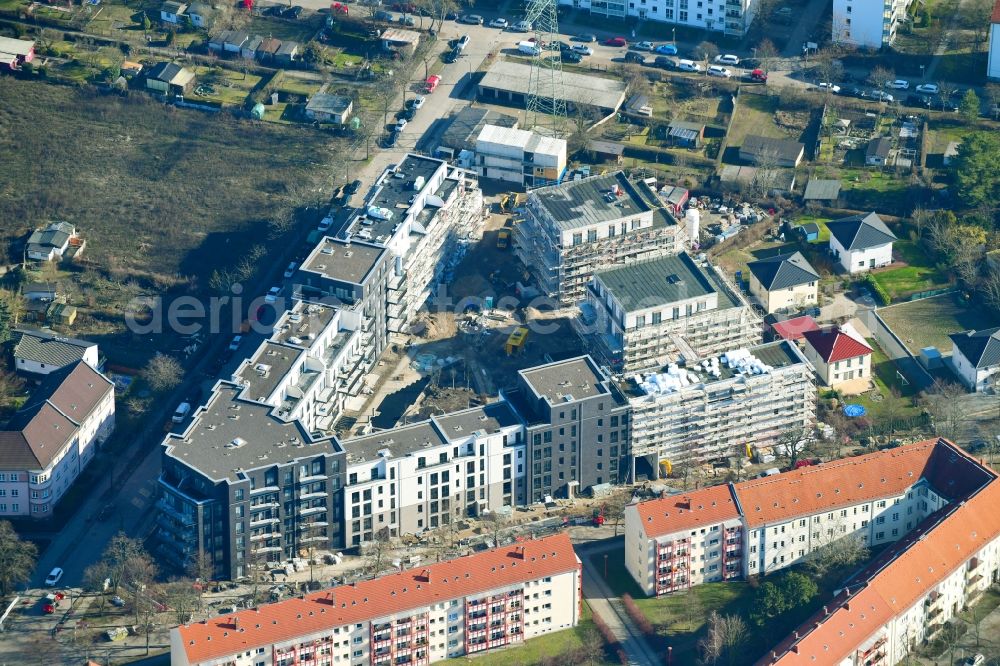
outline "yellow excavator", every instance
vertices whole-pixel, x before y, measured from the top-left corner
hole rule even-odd
[[[500,203],[500,208],[502,212],[507,213],[511,212],[526,201],[526,193],[509,192],[502,197]]]

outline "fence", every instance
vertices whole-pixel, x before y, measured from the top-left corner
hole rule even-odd
[[[943,288],[918,292],[910,296],[908,300],[913,301],[958,291],[952,287],[947,287]]]
[[[881,348],[904,376],[917,391],[927,390],[933,383],[933,378],[913,356],[900,339],[880,316],[876,310],[872,309],[861,312],[866,325],[873,335]]]

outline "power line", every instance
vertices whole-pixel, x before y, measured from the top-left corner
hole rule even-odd
[[[537,52],[531,59],[527,103],[527,117],[529,126],[549,127],[553,136],[558,135],[563,129],[562,119],[567,118],[567,108],[564,91],[561,53],[557,50],[555,56],[546,52],[546,47],[558,43],[560,36],[558,28],[557,7],[557,0],[529,0],[525,19],[533,28]]]

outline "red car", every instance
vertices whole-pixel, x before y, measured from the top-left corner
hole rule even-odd
[[[627,43],[626,39],[622,37],[613,37],[604,41],[604,45],[616,47],[626,47]]]
[[[338,13],[349,14],[349,7],[341,2],[333,2],[331,5],[331,10],[334,14]]]

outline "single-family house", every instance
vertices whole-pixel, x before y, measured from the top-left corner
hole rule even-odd
[[[312,96],[306,105],[305,114],[307,118],[321,122],[329,122],[341,124],[346,122],[352,111],[353,102],[350,97],[327,94],[323,91]]]
[[[866,151],[865,162],[867,166],[883,167],[887,165],[892,147],[892,141],[886,137],[879,137],[869,141]]]
[[[270,63],[274,61],[277,53],[282,44],[281,40],[271,37],[267,37],[262,40],[256,51],[257,58],[262,62]]]
[[[400,51],[411,55],[415,50],[420,40],[421,34],[417,31],[395,28],[389,28],[382,33],[380,37],[383,49],[390,51]]]
[[[952,364],[961,381],[972,391],[981,392],[995,383],[1000,369],[1000,327],[981,330],[970,330],[949,335],[952,342]]]
[[[14,343],[13,353],[16,371],[31,376],[43,376],[81,360],[99,371],[104,361],[100,358],[98,343],[62,336],[50,330],[19,328],[13,331],[12,336]]]
[[[275,62],[280,65],[288,66],[298,59],[300,51],[300,44],[295,41],[288,40],[282,42],[275,54]]]
[[[67,222],[54,222],[41,229],[37,229],[31,233],[27,241],[26,250],[26,255],[28,259],[36,261],[49,261],[62,258],[67,252],[73,239],[77,237],[77,232],[74,226]]]
[[[214,22],[215,16],[215,10],[209,5],[202,2],[193,2],[187,9],[186,13],[192,25],[197,28],[206,29],[210,28]]]
[[[811,362],[821,380],[831,388],[848,391],[855,390],[864,390],[868,385],[871,372],[871,358],[872,350],[861,336],[849,324],[842,327],[830,327],[804,332],[804,356]]]
[[[799,251],[782,254],[748,263],[750,292],[768,314],[779,311],[797,311],[807,306],[814,305],[819,301],[817,296],[819,275]]]
[[[224,30],[208,40],[207,45],[208,49],[215,52],[242,55],[241,50],[250,38],[249,33],[232,30]]]
[[[839,197],[842,185],[840,180],[834,179],[823,179],[811,178],[807,183],[803,198],[805,202],[815,201],[829,204],[835,202]]]
[[[29,301],[51,302],[58,298],[59,292],[56,283],[44,282],[27,283],[22,289],[22,294],[25,299]]]
[[[257,52],[264,40],[264,38],[258,35],[250,36],[248,35],[242,46],[238,50],[240,57],[249,60],[257,57]]]
[[[888,228],[875,212],[867,213],[844,218],[826,223],[830,234],[829,248],[831,253],[848,273],[857,273],[892,264],[892,244],[897,238]]]
[[[31,62],[34,58],[35,53],[34,50],[35,42],[31,40],[18,39],[6,37],[0,37],[0,64],[6,65],[10,69],[14,70],[19,69],[24,63]]]
[[[757,165],[770,165],[782,167],[797,167],[804,157],[804,144],[793,140],[773,138],[754,135],[747,135],[739,149],[739,156],[741,160]]]
[[[671,144],[676,147],[697,148],[700,146],[704,136],[704,124],[675,120],[668,125],[667,136]]]
[[[146,77],[146,87],[150,90],[167,95],[181,96],[188,93],[193,87],[195,80],[194,72],[174,63],[162,62],[151,68]]]
[[[173,0],[169,0],[161,5],[160,14],[160,18],[162,22],[175,25],[179,25],[183,22],[187,5],[183,3]]]

